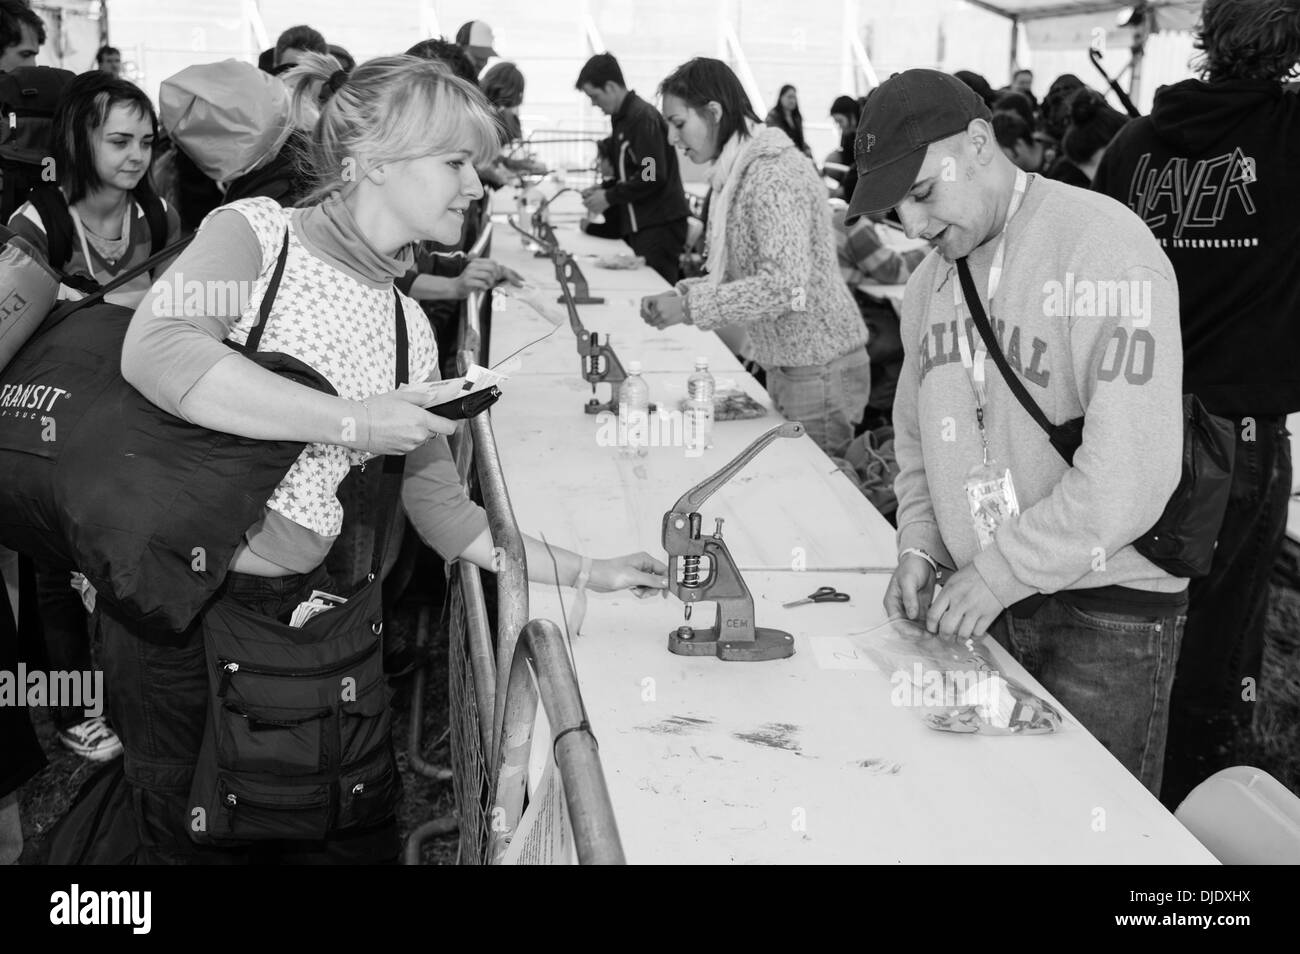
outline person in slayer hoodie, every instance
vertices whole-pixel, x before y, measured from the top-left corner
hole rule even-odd
[[[1284,536],[1293,471],[1284,416],[1300,408],[1300,215],[1300,98],[1282,85],[1300,59],[1300,5],[1294,0],[1207,0],[1196,43],[1203,52],[1202,76],[1158,90],[1151,115],[1131,122],[1115,137],[1100,163],[1092,188],[1127,203],[1150,227],[1174,266],[1179,285],[1184,353],[1184,390],[1195,394],[1211,412],[1233,419],[1239,427],[1231,497],[1209,576],[1191,582],[1189,614],[1172,694],[1162,800],[1171,810],[1206,777],[1234,763],[1234,740],[1251,726],[1263,651],[1263,627],[1270,572]]]

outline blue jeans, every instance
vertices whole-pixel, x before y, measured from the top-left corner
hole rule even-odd
[[[250,849],[199,847],[189,837],[190,789],[207,719],[208,681],[201,628],[197,622],[183,634],[168,634],[166,641],[137,627],[101,602],[95,612],[103,633],[109,710],[124,748],[124,773],[131,790],[139,846],[135,863],[154,864],[237,864],[276,861],[283,863],[370,863],[395,859],[399,849],[396,822],[318,844],[264,843]],[[311,573],[268,579],[237,573],[229,573],[221,594],[267,616],[285,618],[314,588],[333,592],[329,574],[321,566]]]
[[[864,346],[823,365],[801,366],[765,366],[767,389],[778,412],[789,420],[802,423],[808,434],[829,457],[842,458],[855,433],[856,426],[863,418],[871,388],[870,359]]]
[[[1253,442],[1240,439],[1244,431],[1239,426],[1230,499],[1219,535],[1210,574],[1190,583],[1188,620],[1174,685],[1162,800],[1172,811],[1195,786],[1219,770],[1237,764],[1236,742],[1251,727],[1262,668],[1265,617],[1270,576],[1284,540],[1292,478],[1291,448],[1284,418],[1257,418]]]
[[[1169,716],[1169,700],[1186,616],[1142,617],[1081,610],[1054,597],[1047,600],[1031,618],[1017,619],[1003,612],[989,632],[1089,731],[1155,795],[1160,789]]]

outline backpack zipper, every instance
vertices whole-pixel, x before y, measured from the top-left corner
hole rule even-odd
[[[344,670],[367,659],[379,650],[379,641],[377,640],[368,647],[339,662],[325,666],[306,669],[297,668],[291,669],[259,666],[218,657],[217,661],[222,671],[218,692],[218,697],[225,697],[235,674],[241,672],[270,677],[313,678]]]

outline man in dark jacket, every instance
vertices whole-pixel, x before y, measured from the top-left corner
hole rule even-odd
[[[1236,762],[1233,740],[1250,727],[1260,674],[1269,576],[1285,532],[1292,473],[1285,416],[1300,409],[1300,216],[1300,183],[1295,174],[1300,148],[1300,98],[1282,85],[1300,56],[1300,9],[1293,0],[1207,0],[1197,45],[1203,52],[1203,80],[1187,80],[1159,90],[1150,116],[1131,121],[1113,140],[1099,166],[1093,188],[1128,204],[1150,226],[1175,268],[1180,292],[1185,391],[1196,394],[1211,412],[1233,419],[1238,428],[1233,484],[1210,575],[1191,583],[1189,614],[1172,695],[1162,799],[1172,810],[1202,779]]]
[[[667,126],[659,111],[628,89],[617,60],[608,53],[591,56],[580,72],[575,86],[612,119],[615,182],[611,187],[590,189],[583,198],[590,214],[602,213],[610,206],[622,206],[623,240],[671,285],[679,279],[679,264],[687,233],[688,206],[681,181],[676,151],[668,145]]]

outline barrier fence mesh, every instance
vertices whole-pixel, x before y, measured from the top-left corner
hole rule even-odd
[[[490,821],[490,755],[482,750],[475,683],[469,653],[468,629],[461,577],[464,567],[458,563],[453,568],[448,595],[450,606],[449,649],[449,720],[454,792],[460,829],[459,860],[460,864],[485,864],[487,860],[488,838]]]

